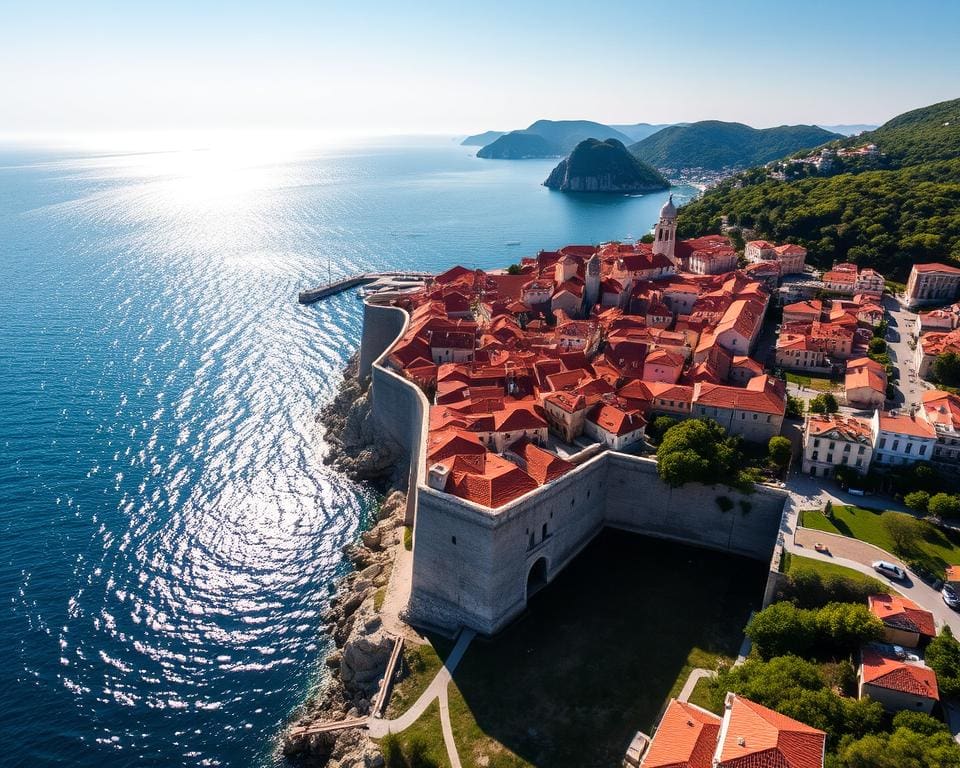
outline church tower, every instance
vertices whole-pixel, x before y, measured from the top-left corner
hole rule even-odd
[[[600,276],[601,268],[600,259],[598,253],[594,253],[588,261],[586,265],[585,294],[586,312],[589,313],[592,309],[600,300]]]
[[[661,209],[659,220],[654,232],[653,253],[665,255],[676,263],[675,254],[676,218],[677,210],[673,203],[671,194],[668,200]]]

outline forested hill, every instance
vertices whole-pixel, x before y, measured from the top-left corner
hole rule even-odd
[[[868,161],[838,159],[830,176],[807,169],[811,166],[783,166],[801,168],[800,178],[781,180],[771,177],[769,168],[754,168],[730,178],[695,201],[683,207],[677,221],[683,237],[719,231],[721,215],[728,215],[731,224],[753,228],[759,237],[798,243],[808,248],[811,261],[824,267],[843,259],[876,268],[892,279],[904,280],[912,263],[940,260],[960,262],[960,99],[904,113],[869,133],[832,142],[833,147],[859,147],[873,142],[881,155]]]
[[[629,149],[642,160],[656,167],[669,169],[698,168],[717,170],[728,168],[743,168],[777,159],[801,149],[815,147],[841,136],[816,126],[805,125],[783,126],[764,129],[756,129],[744,124],[718,121],[702,121],[683,126],[670,126],[632,145]]]

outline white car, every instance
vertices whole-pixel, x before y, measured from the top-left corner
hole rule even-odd
[[[905,579],[905,572],[901,567],[886,561],[873,561],[872,566],[875,571],[892,579],[901,580]]]

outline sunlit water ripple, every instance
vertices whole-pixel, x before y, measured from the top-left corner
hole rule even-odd
[[[459,261],[471,266],[501,265],[537,248],[643,234],[664,197],[571,198],[539,188],[550,162],[481,162],[446,140],[325,150],[281,159],[198,152],[102,157],[0,151],[0,248],[3,301],[0,310],[0,584],[4,605],[0,634],[0,699],[5,765],[260,765],[274,762],[277,729],[321,674],[318,662],[328,641],[319,632],[330,583],[345,567],[340,548],[356,536],[374,502],[371,494],[325,467],[315,413],[332,392],[346,358],[359,343],[362,313],[356,296],[348,293],[309,308],[296,305],[295,291],[326,276],[379,267],[441,269]]]

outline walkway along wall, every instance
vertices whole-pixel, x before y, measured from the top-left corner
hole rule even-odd
[[[494,633],[523,611],[532,588],[551,580],[605,525],[767,561],[775,548],[787,493],[762,486],[747,496],[726,487],[689,484],[674,490],[659,480],[654,460],[607,451],[590,459],[563,476],[494,511],[425,486],[423,449],[427,435],[429,404],[419,388],[384,365],[385,352],[406,327],[406,312],[390,307],[366,307],[361,359],[371,359],[373,413],[381,427],[402,446],[410,462],[407,522],[414,525],[413,584],[407,613],[410,621],[452,629],[465,625],[487,635]],[[734,503],[725,513],[716,502],[723,495]],[[368,331],[368,322],[379,326]]]

